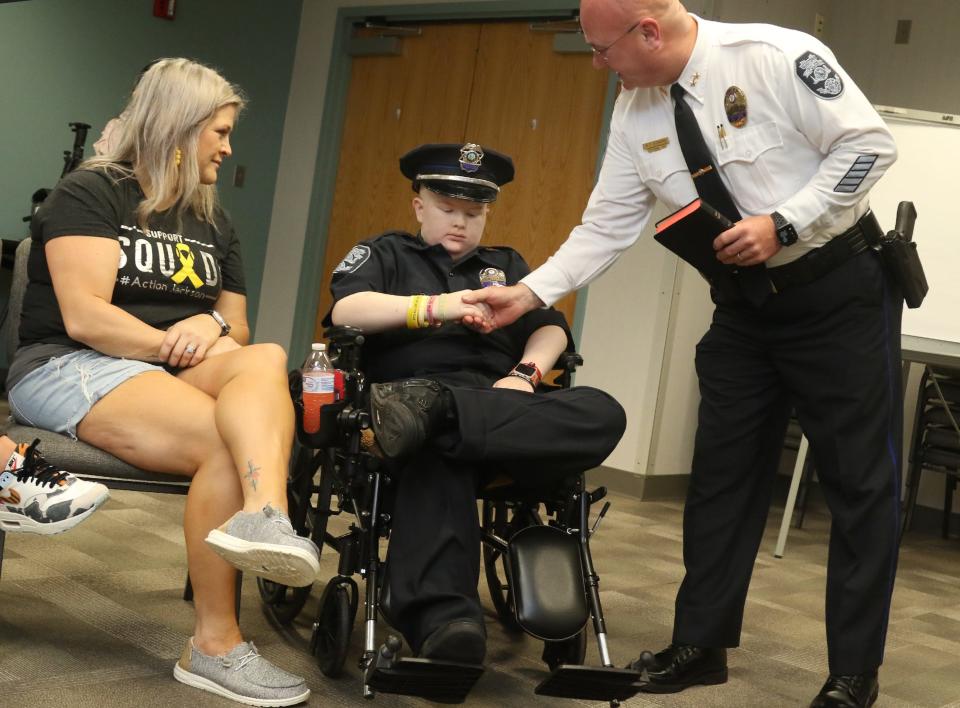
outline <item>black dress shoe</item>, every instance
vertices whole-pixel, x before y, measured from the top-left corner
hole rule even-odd
[[[420,658],[476,665],[482,664],[485,656],[486,644],[486,634],[483,625],[472,619],[453,620],[433,631],[422,644],[419,654]]]
[[[377,444],[386,457],[394,459],[408,456],[420,448],[439,424],[443,414],[443,405],[440,385],[434,381],[423,379],[411,379],[398,382],[371,385],[370,400],[371,423]]]
[[[835,675],[831,674],[817,696],[812,701],[809,708],[868,708],[873,705],[878,696],[879,686],[876,672],[851,675]]]
[[[649,693],[674,693],[695,685],[712,685],[725,683],[728,677],[726,655],[726,648],[705,648],[679,644],[672,644],[656,655],[647,651],[642,653],[639,658],[630,664],[627,668],[647,672],[648,682],[640,691]]]

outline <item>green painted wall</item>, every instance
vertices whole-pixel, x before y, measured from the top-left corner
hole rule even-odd
[[[73,136],[66,125],[73,120],[93,125],[84,155],[92,154],[92,146],[105,122],[120,111],[141,68],[152,59],[165,56],[186,56],[215,67],[244,90],[250,100],[247,111],[242,116],[233,140],[234,155],[222,172],[220,190],[223,204],[233,217],[244,248],[251,323],[258,303],[282,137],[301,10],[301,0],[179,0],[174,22],[152,17],[152,0],[29,0],[0,4],[0,237],[20,240],[28,231],[21,218],[28,213],[30,196],[37,187],[53,187],[63,167],[62,152],[72,146]],[[233,166],[246,166],[246,180],[243,188],[232,187]],[[7,293],[0,282],[0,298],[5,301]]]

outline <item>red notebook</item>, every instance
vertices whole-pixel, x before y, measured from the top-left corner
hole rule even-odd
[[[656,223],[656,232],[653,238],[707,276],[712,276],[729,271],[730,267],[718,261],[712,243],[718,235],[733,226],[732,222],[719,212],[700,199],[697,199]]]

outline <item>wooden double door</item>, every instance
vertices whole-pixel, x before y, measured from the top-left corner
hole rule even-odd
[[[353,57],[331,219],[329,225],[315,335],[322,336],[321,321],[331,305],[329,286],[332,270],[356,242],[390,229],[418,230],[411,207],[412,189],[398,169],[398,157],[419,144],[437,142],[475,142],[512,156],[516,167],[516,180],[504,187],[489,216],[483,242],[489,245],[508,245],[519,251],[533,268],[547,260],[579,221],[594,182],[608,74],[593,69],[590,53],[556,53],[553,48],[554,34],[532,31],[528,22],[424,24],[420,35],[403,39],[399,55]],[[572,294],[557,304],[572,322],[575,299]]]

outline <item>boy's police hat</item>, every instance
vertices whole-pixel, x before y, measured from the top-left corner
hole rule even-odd
[[[501,186],[511,181],[514,176],[514,166],[510,157],[473,143],[461,144],[425,144],[413,149],[399,159],[401,172],[412,181],[413,190],[418,192],[421,185],[441,195],[484,203],[496,201]]]

